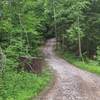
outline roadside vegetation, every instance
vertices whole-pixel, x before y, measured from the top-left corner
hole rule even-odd
[[[41,59],[43,60],[44,58],[42,53],[40,49],[41,46],[44,45],[45,41],[50,38],[56,38],[57,42],[56,48],[61,47],[61,51],[66,53],[64,53],[65,58],[68,58],[69,61],[73,63],[77,66],[88,70],[92,72],[100,73],[100,17],[100,0],[1,0],[0,3],[0,100],[24,100],[33,95],[33,96],[38,95],[39,92],[47,85],[48,85],[49,80],[51,80],[51,75],[49,71],[47,71],[45,66],[40,63]],[[71,56],[69,52],[65,51],[69,51],[73,54]],[[83,63],[84,60],[84,65]],[[44,70],[46,71],[41,71]]]
[[[45,70],[39,75],[38,75],[31,73],[23,72],[19,73],[11,71],[12,72],[6,72],[5,76],[3,78],[5,79],[1,82],[3,83],[1,88],[0,89],[0,100],[27,100],[33,98],[34,98],[39,95],[39,94],[43,89],[44,91],[45,86],[46,88],[51,81],[52,79],[52,72],[49,72],[51,71],[47,68],[45,68]]]
[[[100,66],[96,60],[91,60],[87,58],[85,61],[80,60],[77,56],[74,56],[76,55],[71,52],[67,51],[68,52],[63,52],[60,50],[58,50],[57,52],[57,56],[58,55],[63,58],[70,63],[81,69],[94,73],[98,75],[100,75]]]
[[[55,13],[56,19],[55,23],[56,31],[57,40],[58,42],[56,46],[56,49],[61,52],[61,55],[71,63],[77,66],[78,67],[94,73],[99,74],[100,74],[100,27],[99,29],[100,23],[100,0],[65,0],[65,2],[63,1],[59,10],[55,8],[58,12]],[[57,4],[56,2],[56,6],[57,8]],[[59,7],[59,2],[58,5]],[[58,21],[59,19],[59,23]],[[59,49],[60,47],[60,51]]]
[[[41,21],[44,20],[43,16],[42,16],[44,12],[43,11],[42,7],[43,2],[40,1],[42,0],[37,1],[29,0],[1,0],[0,3],[0,100],[27,100],[32,97],[39,95],[40,92],[49,84],[52,79],[52,74],[48,67],[44,64],[40,63],[41,59],[43,63],[44,63],[43,59],[43,55],[41,49],[40,51],[41,45],[43,45],[44,39],[42,34],[43,34],[40,30],[41,25]]]

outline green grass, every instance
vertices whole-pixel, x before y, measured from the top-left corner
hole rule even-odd
[[[34,97],[38,95],[48,84],[52,79],[52,73],[48,68],[44,68],[46,69],[39,75],[37,75],[30,73],[23,72],[21,73],[10,72],[10,73],[8,72],[7,74],[7,71],[4,79],[4,84],[5,82],[4,86],[0,92],[2,92],[2,95],[0,95],[0,100],[27,100],[31,97]]]
[[[95,73],[100,75],[100,66],[97,61],[89,60],[88,58],[88,62],[83,62],[79,59],[77,58],[79,57],[77,57],[73,54],[70,52],[65,52],[57,51],[57,55],[58,54],[66,60],[77,67],[82,69],[85,70],[89,71],[90,72]]]

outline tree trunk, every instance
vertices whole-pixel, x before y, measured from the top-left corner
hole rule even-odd
[[[52,1],[53,5],[53,11],[54,23],[54,31],[56,39],[56,50],[58,47],[58,36],[57,31],[56,18],[56,13],[55,4],[54,0]]]
[[[81,36],[79,30],[78,32],[78,40],[79,52],[79,56],[83,62],[84,62],[84,61],[82,53],[82,49],[81,40]],[[78,18],[78,27],[80,27],[80,26],[79,23],[80,25],[79,20],[79,16]]]

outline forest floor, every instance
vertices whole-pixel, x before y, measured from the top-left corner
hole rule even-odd
[[[52,89],[47,92],[44,96],[40,97],[40,99],[38,100],[100,100],[100,77],[96,75],[89,72],[85,71],[82,70],[77,68],[71,64],[70,64],[64,60],[56,56],[55,52],[54,51],[54,47],[56,43],[54,39],[50,39],[46,44],[43,50],[43,51],[45,55],[45,60],[47,61],[48,65],[49,65],[55,70],[56,74],[56,79],[55,84]]]

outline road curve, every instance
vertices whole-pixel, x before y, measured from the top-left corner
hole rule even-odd
[[[70,64],[64,60],[56,56],[53,49],[56,42],[55,43],[55,39],[51,39],[49,40],[48,40],[43,50],[45,57],[46,62],[47,60],[48,65],[50,65],[56,72],[56,76],[57,80],[56,80],[55,84],[51,90],[43,96],[39,98],[41,99],[39,100],[100,100],[100,77],[96,75],[82,70],[77,68],[71,64]]]

